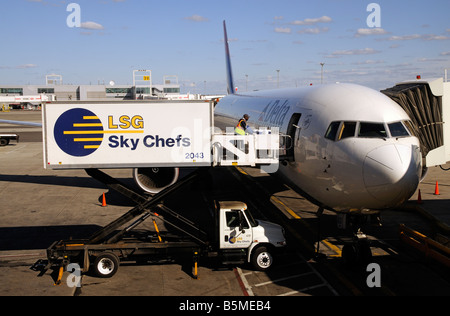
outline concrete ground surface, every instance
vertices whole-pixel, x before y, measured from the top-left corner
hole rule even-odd
[[[59,271],[50,270],[38,278],[39,271],[34,271],[30,268],[37,260],[46,258],[45,249],[54,241],[60,239],[68,239],[72,236],[85,237],[122,215],[131,208],[133,204],[114,205],[114,198],[123,203],[121,199],[114,194],[106,194],[107,207],[102,207],[99,199],[104,192],[108,193],[101,183],[90,178],[83,170],[65,171],[54,171],[42,169],[42,144],[37,142],[25,142],[0,148],[0,193],[2,197],[0,237],[0,277],[2,281],[0,288],[0,295],[75,295],[75,289],[67,286],[66,281],[71,273],[65,272],[60,286],[53,285]],[[178,264],[146,265],[131,265],[123,264],[116,275],[110,279],[101,279],[85,275],[82,281],[83,287],[76,295],[143,295],[192,296],[213,295],[222,296],[230,295],[234,296],[243,294],[233,269],[214,271],[208,268],[199,267],[200,278],[196,280]],[[131,180],[131,170],[120,170],[115,172],[115,177]]]
[[[65,271],[60,285],[54,285],[59,271],[53,268],[40,276],[41,272],[31,268],[39,259],[46,259],[45,249],[56,240],[87,237],[129,210],[135,204],[110,191],[101,183],[91,178],[82,170],[62,170],[56,171],[44,169],[40,128],[16,127],[0,124],[0,132],[18,132],[21,136],[20,142],[0,148],[0,194],[1,198],[0,219],[0,296],[52,296],[110,296],[132,295],[169,296],[239,296],[248,295],[248,289],[255,295],[274,295],[294,292],[302,296],[304,292],[293,291],[294,285],[286,286],[280,281],[272,291],[265,288],[267,277],[245,269],[216,269],[206,266],[199,266],[199,279],[193,279],[190,271],[178,263],[160,264],[121,264],[118,272],[112,279],[101,279],[83,274],[81,288],[67,286],[67,281],[74,280],[69,272]],[[382,213],[384,230],[396,238],[400,222],[429,236],[434,236],[437,224],[442,232],[450,233],[450,173],[438,167],[429,168],[428,174],[408,203],[411,208],[419,208],[424,212],[390,210]],[[309,215],[313,223],[316,208],[292,191],[276,188],[270,201],[290,220],[297,220],[296,215],[307,223]],[[40,121],[40,112],[13,112],[0,114],[1,119]],[[108,171],[109,174],[133,187],[130,169]],[[243,169],[261,183],[268,180],[253,169]],[[100,206],[103,192],[106,196],[107,207]],[[325,282],[326,293],[335,293],[334,289]],[[339,251],[338,247],[331,247],[334,240],[329,238],[330,250]],[[244,284],[258,278],[254,285]],[[285,280],[287,276],[280,276],[276,280]],[[418,203],[419,189],[422,203]],[[436,183],[440,192],[436,196]],[[300,264],[304,265],[306,260],[302,259]],[[296,277],[295,272],[288,272]],[[392,236],[386,236],[387,241]]]

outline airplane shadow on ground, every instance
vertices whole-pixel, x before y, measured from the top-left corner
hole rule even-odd
[[[46,185],[67,186],[77,187],[96,188],[103,188],[106,186],[98,181],[90,177],[79,177],[75,176],[71,177],[63,176],[55,176],[51,175],[47,176],[39,175],[40,176],[28,175],[6,175],[0,174],[0,182],[12,182],[23,183],[42,184]]]
[[[93,188],[94,189],[104,189],[106,200],[109,205],[124,206],[132,206],[136,204],[131,200],[112,190],[109,190],[106,185],[90,177],[79,177],[75,176],[71,177],[65,176],[50,176],[18,175],[0,175],[0,182],[8,182],[25,183],[49,185],[68,187]],[[118,180],[134,190],[140,190],[135,185],[133,179],[131,178],[123,178]],[[102,194],[98,198],[98,202],[102,205]]]
[[[47,249],[54,241],[58,240],[74,238],[87,238],[102,227],[95,225],[66,225],[64,226],[45,226],[23,227],[4,227],[0,228],[0,251],[18,250]]]
[[[38,249],[47,249],[55,240],[63,240],[72,238],[77,239],[89,238],[94,233],[99,230],[102,226],[92,225],[65,225],[60,226],[39,226],[7,227],[0,227],[0,251]],[[44,176],[22,175],[0,175],[0,181],[10,182],[39,184],[48,185],[100,189],[104,189],[107,205],[124,206],[134,207],[136,203],[113,190],[109,190],[105,185],[98,181],[89,177]],[[119,179],[128,185],[133,185],[131,178]],[[97,199],[99,205],[101,205],[103,196],[100,194]]]

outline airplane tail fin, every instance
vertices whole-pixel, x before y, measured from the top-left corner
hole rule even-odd
[[[224,37],[226,60],[227,83],[227,88],[228,94],[233,94],[235,93],[234,86],[232,69],[231,64],[231,60],[228,42],[228,39],[225,19],[223,22],[224,33]]]

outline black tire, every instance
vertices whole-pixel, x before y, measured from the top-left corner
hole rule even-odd
[[[363,240],[356,243],[348,244],[344,245],[342,252],[342,257],[347,265],[366,265],[371,262],[372,255],[369,243],[367,240]]]
[[[345,244],[342,250],[342,257],[344,260],[345,264],[351,266],[351,265],[355,265],[357,262],[357,253],[356,246],[353,244]]]
[[[119,262],[120,262],[117,256],[112,253],[104,253],[96,257],[96,258],[93,265],[93,268],[95,275],[101,278],[110,278],[115,275],[115,274],[118,270],[119,266]]]
[[[5,146],[9,144],[9,139],[1,138],[0,139],[0,146]]]
[[[269,269],[273,264],[273,258],[272,254],[268,249],[267,247],[261,246],[254,250],[252,254],[251,261],[252,264],[255,269],[259,271],[265,271]]]

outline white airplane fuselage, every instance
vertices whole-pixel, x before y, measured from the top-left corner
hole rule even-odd
[[[292,187],[319,206],[342,212],[369,209],[384,209],[398,206],[410,198],[417,188],[422,174],[422,160],[419,141],[408,129],[409,117],[399,105],[380,92],[359,85],[338,83],[294,89],[283,89],[242,94],[231,94],[223,98],[215,108],[215,125],[220,128],[235,127],[239,119],[245,114],[251,116],[248,123],[252,128],[271,127],[278,127],[280,132],[290,136],[293,141],[293,149],[289,150],[290,158],[279,165],[278,174],[285,178]]]

